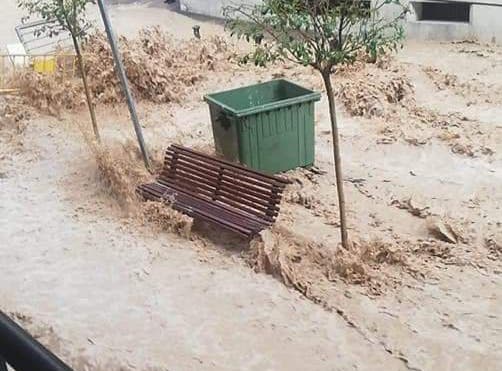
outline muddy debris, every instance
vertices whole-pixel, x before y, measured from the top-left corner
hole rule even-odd
[[[412,250],[415,253],[440,259],[441,261],[448,262],[453,258],[452,244],[448,243],[435,239],[428,239],[424,240],[419,240],[414,246]]]
[[[222,37],[215,37],[205,40],[193,40],[183,43],[176,42],[173,36],[163,31],[158,27],[141,29],[137,37],[132,39],[121,37],[119,43],[123,55],[124,65],[134,94],[138,99],[142,99],[157,103],[179,102],[194,85],[203,80],[209,71],[214,71],[224,65],[227,69],[231,64],[229,60],[231,54],[229,45]],[[106,36],[100,32],[91,36],[85,48],[88,63],[86,67],[89,78],[92,82],[93,93],[98,101],[105,103],[115,103],[123,100],[120,86],[113,67],[113,59]]]
[[[239,67],[231,59],[235,53],[230,45],[224,38],[216,36],[202,40],[193,40],[183,43],[177,42],[172,35],[163,31],[158,27],[142,28],[135,38],[120,37],[119,44],[126,72],[135,99],[158,103],[180,102],[201,81],[207,78],[208,72]],[[45,112],[59,116],[62,110],[71,110],[81,107],[85,104],[85,97],[78,71],[74,76],[68,74],[67,68],[59,67],[54,75],[36,73],[31,70],[24,70],[17,73],[14,88],[19,88],[21,96],[25,98],[25,102]],[[113,57],[106,37],[102,32],[96,32],[90,36],[84,46],[84,55],[86,72],[94,104],[114,104],[125,100],[114,68]]]
[[[97,143],[92,139],[87,138],[87,143],[96,161],[98,177],[102,183],[104,192],[111,195],[126,213],[135,213],[139,204],[139,199],[136,193],[137,186],[149,180],[151,176],[145,168],[138,156],[136,147],[131,140],[124,143],[114,143],[105,146]]]
[[[361,116],[369,118],[374,117],[380,117],[384,115],[388,104],[395,104],[400,102],[413,93],[413,88],[411,83],[405,76],[391,76],[390,78],[372,75],[369,71],[364,77],[353,79],[341,82],[337,95],[342,102],[349,113],[354,116]]]
[[[190,239],[192,232],[193,220],[192,218],[173,209],[169,202],[158,202],[148,201],[141,204],[141,214],[145,223],[152,224],[158,227],[162,231],[166,231],[177,234],[186,239]]]
[[[427,229],[433,237],[437,238],[442,241],[450,243],[455,244],[463,240],[459,230],[451,225],[452,224],[436,216],[429,216],[426,220]]]
[[[431,215],[430,211],[430,207],[420,205],[411,197],[405,199],[401,200],[395,199],[391,201],[391,205],[396,207],[400,209],[407,210],[411,214],[420,218],[426,218]]]
[[[474,78],[473,78],[468,81],[460,81],[459,76],[449,73],[447,73],[437,68],[428,66],[423,68],[424,72],[432,81],[438,90],[450,90],[455,94],[465,98],[469,98],[468,106],[477,102],[490,103],[500,100],[502,92],[502,90],[493,86],[490,86]]]
[[[501,259],[502,257],[502,235],[492,235],[492,236],[485,238],[485,245],[486,247],[489,251],[490,256],[494,259]]]
[[[388,290],[399,286],[403,275],[414,274],[415,270],[408,262],[405,251],[390,243],[379,240],[368,241],[364,240],[352,241],[350,248],[346,250],[340,246],[331,246],[324,243],[320,244],[297,235],[287,228],[276,226],[271,229],[261,232],[259,236],[251,242],[249,253],[245,254],[245,259],[255,271],[270,274],[278,278],[287,285],[297,289],[308,297],[324,285],[329,286],[329,282],[340,281],[365,287],[370,293],[378,295]],[[314,297],[315,301],[322,301],[322,297]]]

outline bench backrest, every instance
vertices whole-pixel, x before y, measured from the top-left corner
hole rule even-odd
[[[283,190],[290,181],[274,176],[264,174],[224,160],[218,159],[178,145],[171,145],[166,151],[164,167],[158,181],[180,192],[230,208],[258,218],[268,222],[273,222],[278,213]]]

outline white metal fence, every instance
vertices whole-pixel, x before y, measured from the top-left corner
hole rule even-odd
[[[15,93],[18,91],[18,81],[20,73],[32,72],[49,76],[62,81],[73,78],[77,75],[76,59],[75,55],[69,54],[40,54],[36,55],[16,54],[0,54],[0,94]]]

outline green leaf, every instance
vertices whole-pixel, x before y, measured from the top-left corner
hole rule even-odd
[[[353,63],[363,51],[375,60],[381,55],[398,49],[404,36],[404,30],[401,24],[409,8],[400,0],[374,0],[368,8],[365,2],[356,0],[264,0],[262,4],[255,6],[230,6],[225,8],[226,26],[232,36],[254,43],[255,51],[246,56],[246,62],[253,61],[256,65],[263,66],[278,59],[288,59],[302,65],[311,65],[318,69],[331,72],[337,64]],[[381,10],[387,6],[392,6],[401,10],[396,18],[386,18]],[[262,48],[263,40],[267,40],[267,49]]]

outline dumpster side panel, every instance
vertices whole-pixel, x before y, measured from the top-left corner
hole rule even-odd
[[[314,164],[315,160],[315,102],[307,102],[302,104],[303,108],[305,112],[305,118],[303,121],[303,126],[305,141],[305,148],[304,146],[305,153],[303,159],[302,166],[310,166]]]
[[[219,107],[213,104],[209,104],[211,120],[216,152],[231,161],[239,162],[239,146],[237,130],[238,132],[238,124],[236,118]]]
[[[240,162],[250,167],[270,173],[275,173],[295,168],[299,166],[305,166],[312,165],[314,161],[314,102],[308,102],[296,105],[284,107],[248,116],[241,119],[238,131],[238,136],[240,141],[239,156]]]
[[[210,107],[212,125],[216,151],[228,160],[238,162],[255,169],[270,173],[275,173],[292,169],[301,166],[313,165],[315,156],[314,111],[315,102],[320,99],[320,94],[285,80],[274,80],[267,82],[204,96]]]

